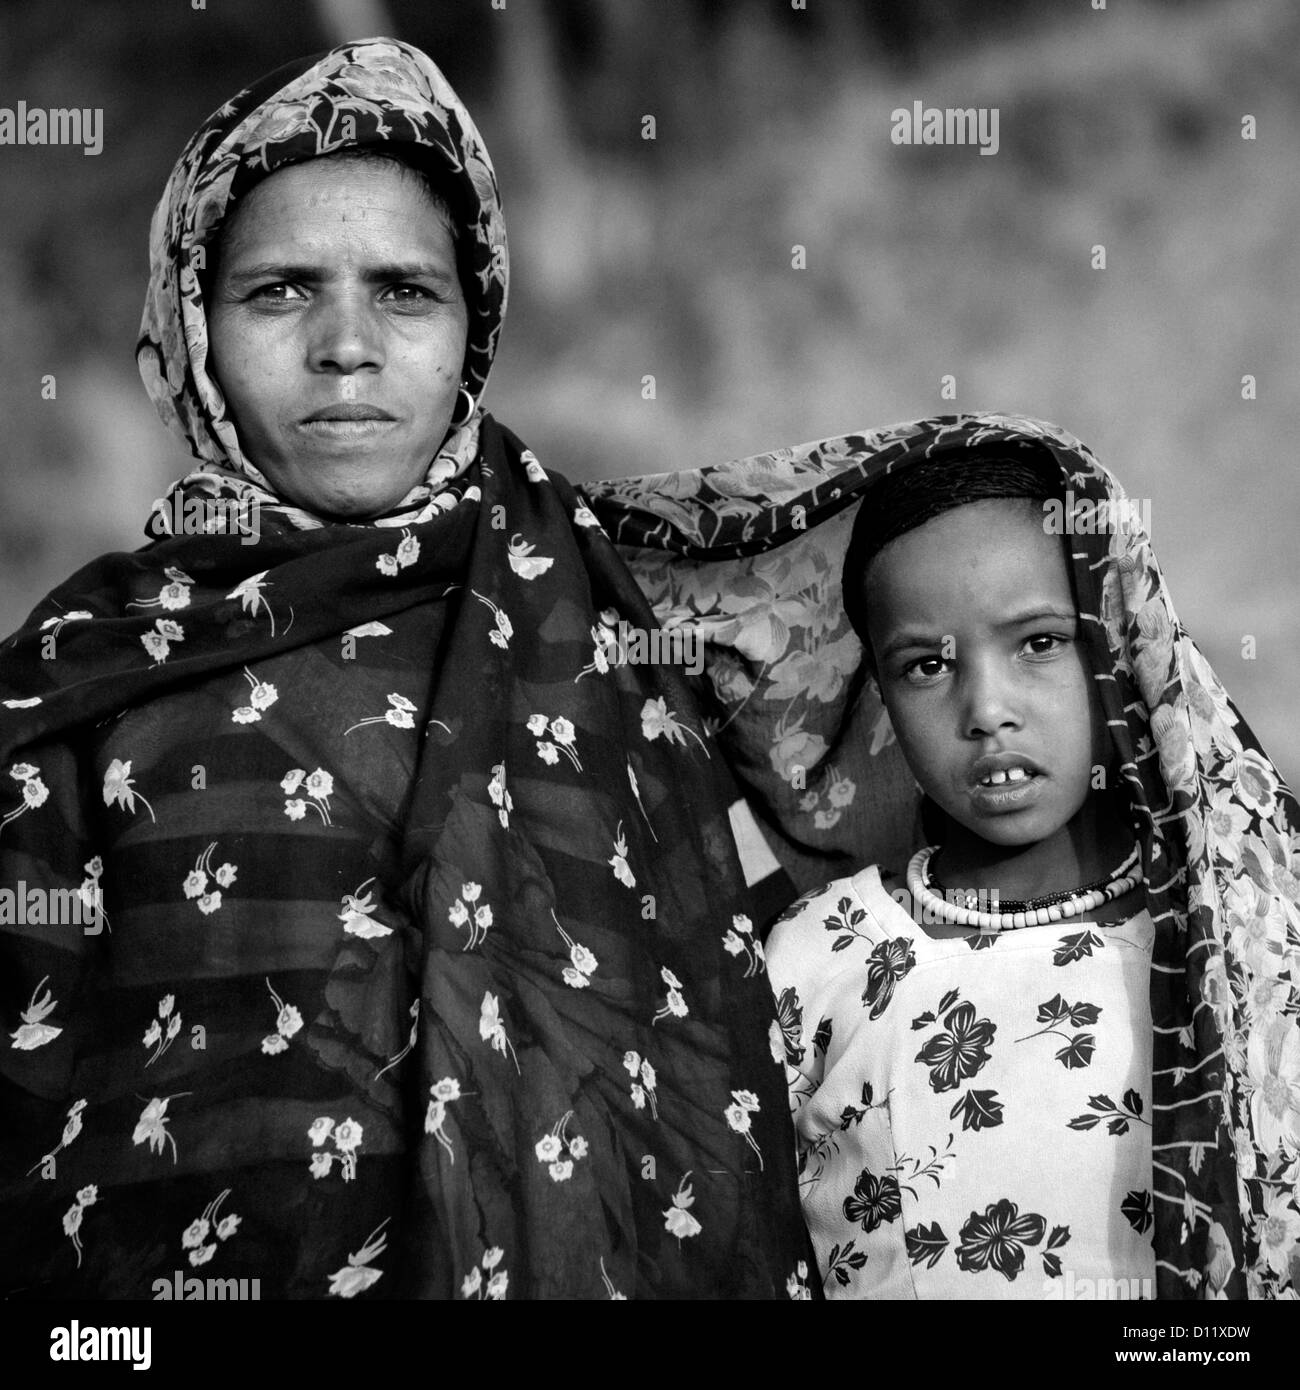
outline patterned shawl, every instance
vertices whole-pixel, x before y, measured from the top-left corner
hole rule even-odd
[[[172,534],[160,517],[152,545],[91,563],[43,601],[3,651],[0,721],[0,1284],[6,1296],[178,1297],[190,1278],[260,1279],[261,1297],[809,1297],[776,1022],[725,807],[735,792],[675,668],[610,660],[618,623],[650,629],[650,609],[593,515],[566,483],[486,415],[452,434],[424,482],[383,525],[331,525],[280,502],[245,457],[206,363],[206,330],[193,257],[241,193],[277,166],[344,146],[395,139],[420,146],[461,189],[472,274],[469,375],[486,378],[506,295],[505,245],[492,169],[470,120],[430,60],[402,44],[378,40],[348,45],[268,79],[220,109],[187,146],[154,220],[153,272],[139,356],[151,393],[203,462],[180,496],[262,501],[260,535]]]
[[[1140,824],[1149,906],[1158,933],[1152,973],[1155,1233],[1159,1297],[1294,1297],[1300,1286],[1300,1215],[1295,1198],[1300,1152],[1300,820],[1297,804],[1176,616],[1138,510],[1081,443],[1049,425],[1000,415],[933,419],[776,452],[700,471],[596,484],[585,492],[665,625],[699,632],[708,642],[702,706],[770,847],[802,891],[876,861],[900,869],[917,839],[917,789],[902,759],[842,608],[839,577],[854,510],[880,475],[943,453],[986,443],[1034,451],[1060,468],[1074,525],[1073,580],[1100,695]]]

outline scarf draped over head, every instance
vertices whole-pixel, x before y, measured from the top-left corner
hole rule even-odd
[[[0,685],[0,967],[0,1288],[6,1296],[151,1297],[195,1277],[260,1279],[261,1297],[811,1298],[773,1003],[726,812],[735,792],[680,673],[669,663],[620,664],[611,658],[621,625],[650,630],[650,609],[588,507],[489,415],[451,437],[425,483],[385,525],[330,525],[278,503],[240,447],[205,363],[206,329],[191,256],[250,182],[286,161],[353,144],[397,140],[425,145],[464,187],[461,230],[474,271],[468,373],[478,389],[487,374],[505,300],[505,244],[490,164],[468,117],[432,63],[405,45],[379,40],[346,46],[250,89],[205,125],[184,153],[154,224],[154,265],[141,356],[154,396],[203,460],[183,491],[265,500],[255,535],[165,533],[140,551],[98,559],[49,596],[5,647]]]
[[[1156,1249],[1159,1297],[1293,1297],[1300,1288],[1300,1212],[1295,1201],[1300,1147],[1300,817],[1293,797],[1175,614],[1140,508],[1080,443],[1053,426],[999,415],[934,419],[784,450],[702,470],[595,484],[584,491],[666,627],[707,642],[701,707],[749,802],[757,874],[778,861],[801,891],[876,862],[899,870],[919,841],[918,790],[900,754],[843,605],[841,574],[853,519],[879,477],[970,451],[1030,459],[1060,472],[1060,529],[1072,531],[1072,580],[1099,695],[1138,820],[1148,904],[1158,931],[1151,984],[1155,1030],[1152,1102]]]
[[[433,175],[438,192],[447,194],[458,233],[458,256],[469,313],[464,382],[476,402],[486,383],[506,308],[509,255],[495,172],[482,137],[440,70],[419,50],[391,39],[354,42],[279,69],[223,105],[196,131],[179,158],[153,216],[150,233],[151,276],[136,354],[144,384],[163,421],[183,435],[204,467],[181,481],[184,491],[277,509],[300,528],[321,524],[310,513],[283,504],[260,471],[244,454],[220,388],[207,371],[209,333],[199,271],[211,268],[217,236],[231,213],[256,184],[281,167],[348,149],[395,147]],[[442,486],[465,470],[477,449],[478,414],[450,433],[421,483],[379,525],[394,526],[426,519]]]

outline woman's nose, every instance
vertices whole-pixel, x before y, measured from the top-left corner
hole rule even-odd
[[[310,325],[309,364],[314,371],[350,374],[360,370],[381,368],[384,364],[383,332],[377,311],[361,295],[341,295],[321,304],[316,310]]]

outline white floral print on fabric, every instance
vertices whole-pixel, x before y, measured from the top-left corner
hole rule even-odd
[[[276,628],[274,613],[264,593],[265,589],[272,587],[266,577],[269,571],[263,571],[247,578],[226,595],[227,600],[240,599],[241,609],[255,618],[265,609],[270,626],[271,635],[275,636]],[[255,708],[262,708],[255,700],[251,702]]]
[[[616,609],[601,610],[597,624],[591,625],[590,632],[594,645],[591,661],[582,667],[574,678],[575,683],[593,673],[607,675],[613,665],[621,664],[622,651],[616,629],[619,622],[619,616]]]
[[[377,559],[376,566],[385,577],[396,577],[401,570],[418,562],[420,551],[419,540],[412,535],[409,528],[403,528],[402,537],[394,555],[382,554]]]
[[[28,1007],[20,1013],[21,1024],[10,1036],[12,1048],[21,1051],[29,1051],[47,1044],[62,1033],[63,1028],[44,1022],[59,1005],[47,988],[48,976],[40,981],[33,992]]]
[[[248,724],[260,721],[264,712],[277,702],[279,697],[277,688],[271,683],[260,681],[245,666],[244,674],[251,687],[248,703],[234,708],[231,717],[233,722],[240,724]]]
[[[156,1018],[152,1019],[142,1039],[142,1044],[147,1048],[154,1048],[153,1052],[144,1065],[148,1067],[165,1053],[181,1030],[182,1024],[181,1014],[174,1010],[175,1000],[173,994],[167,994],[158,1002]]]
[[[364,717],[360,721],[344,731],[345,737],[356,729],[372,724],[385,723],[399,729],[414,729],[413,714],[417,707],[414,703],[399,693],[390,693],[387,697],[389,709],[380,715]]]
[[[78,1190],[74,1203],[65,1214],[63,1218],[63,1230],[72,1242],[76,1253],[78,1268],[82,1262],[83,1247],[80,1234],[84,1214],[87,1208],[95,1204],[98,1199],[98,1190],[96,1184],[90,1184]]]
[[[311,1155],[310,1164],[311,1177],[318,1179],[329,1176],[336,1161],[339,1165],[341,1177],[345,1182],[355,1180],[358,1163],[358,1153],[364,1137],[364,1127],[349,1117],[337,1123],[327,1115],[314,1120],[307,1135],[316,1152]],[[333,1151],[322,1147],[329,1142],[334,1143]]]
[[[48,1167],[58,1154],[75,1141],[83,1129],[82,1113],[87,1105],[86,1099],[82,1098],[73,1103],[67,1112],[67,1116],[59,1144],[38,1160],[28,1171],[28,1176],[40,1167],[52,1172]]]
[[[0,818],[0,830],[18,817],[43,805],[50,795],[48,789],[39,776],[40,768],[30,763],[16,763],[9,768],[10,777],[22,783],[22,805]]]
[[[107,807],[115,804],[131,813],[135,812],[135,798],[138,796],[149,812],[151,820],[156,823],[156,817],[152,807],[142,793],[134,789],[133,780],[130,775],[132,762],[113,759],[105,773],[103,788],[103,801]]]
[[[570,1110],[564,1113],[547,1134],[535,1144],[535,1151],[538,1162],[545,1165],[552,1182],[559,1183],[567,1181],[572,1177],[575,1163],[587,1156],[588,1146],[584,1136],[568,1134],[568,1125],[574,1112]]]
[[[552,766],[556,765],[560,754],[564,754],[578,772],[583,770],[575,745],[576,731],[572,722],[561,715],[549,719],[544,713],[534,713],[526,722],[527,730],[537,739],[537,752],[542,761]],[[542,738],[548,732],[551,738]]]
[[[358,1251],[348,1254],[346,1265],[329,1276],[330,1282],[328,1293],[337,1297],[350,1298],[374,1285],[382,1277],[383,1271],[373,1267],[373,1262],[382,1256],[386,1249],[386,1234],[382,1230],[390,1218],[385,1218]]]
[[[608,861],[616,879],[630,889],[636,889],[636,879],[628,862],[628,844],[623,834],[623,826],[620,820],[614,842],[614,853]]]
[[[263,1054],[274,1056],[286,1051],[290,1040],[301,1030],[303,1023],[301,1013],[295,1006],[285,1003],[272,986],[268,977],[265,982],[276,1010],[276,1031],[263,1037],[261,1044],[261,1050]]]
[[[193,867],[181,886],[186,899],[197,900],[196,905],[203,915],[210,915],[222,907],[223,899],[222,890],[228,890],[233,884],[237,876],[237,867],[228,861],[213,870],[211,862],[217,846],[215,841],[210,843],[197,858]],[[215,882],[215,888],[209,888],[209,874]]]
[[[448,912],[448,919],[455,928],[462,929],[468,927],[469,935],[463,949],[469,951],[482,944],[494,920],[493,912],[489,903],[479,901],[482,896],[482,886],[475,882],[462,883],[460,896],[455,899]]]
[[[182,1231],[181,1242],[182,1250],[188,1252],[188,1260],[191,1266],[198,1267],[209,1263],[218,1248],[218,1242],[225,1242],[236,1233],[242,1219],[236,1214],[228,1214],[218,1220],[218,1212],[232,1190],[226,1187],[204,1209],[201,1215]]]
[[[658,1120],[658,1100],[656,1092],[657,1075],[647,1056],[643,1058],[636,1050],[629,1050],[624,1055],[623,1064],[632,1079],[630,1094],[633,1106],[638,1110],[644,1109],[648,1103],[652,1119]]]
[[[507,1035],[500,1016],[500,1003],[498,997],[490,992],[485,992],[481,1007],[479,1027],[481,1039],[491,1045],[492,1049],[504,1056],[508,1055],[514,1064],[517,1074],[520,1070],[517,1055]]]
[[[302,820],[309,805],[317,813],[325,825],[333,824],[330,814],[329,797],[334,793],[333,775],[319,767],[309,775],[301,768],[291,769],[281,781],[280,786],[286,797],[284,812],[291,820]],[[295,796],[300,787],[306,793],[306,797]]]
[[[729,954],[735,956],[743,956],[746,962],[745,976],[749,977],[761,973],[764,968],[764,950],[762,942],[755,936],[751,919],[743,914],[733,915],[732,927],[724,935],[722,939],[724,950]]]
[[[665,1003],[657,1010],[652,1019],[652,1025],[661,1019],[671,1017],[682,1018],[688,1015],[689,1009],[684,996],[682,983],[669,967],[662,967],[660,973],[662,981],[667,988]]]
[[[430,1087],[430,1100],[427,1107],[424,1123],[425,1132],[432,1135],[448,1155],[450,1162],[455,1163],[454,1147],[445,1131],[445,1125],[448,1115],[447,1106],[463,1097],[459,1081],[450,1077],[444,1077]]]
[[[689,1182],[692,1173],[687,1172],[683,1176],[671,1200],[670,1206],[663,1212],[666,1230],[678,1240],[680,1246],[682,1241],[700,1235],[703,1226],[690,1209],[696,1204],[692,1186]]]
[[[373,899],[373,894],[363,891],[374,881],[373,877],[362,882],[353,893],[343,895],[341,902],[342,911],[337,914],[344,925],[345,932],[363,939],[383,938],[392,934],[392,929],[374,916],[379,906]]]
[[[503,829],[509,829],[509,816],[514,807],[514,802],[506,786],[506,772],[504,763],[493,764],[491,777],[487,789],[489,798],[497,810],[499,819]]]
[[[93,620],[94,615],[90,611],[80,610],[74,610],[45,619],[40,625],[40,630],[50,632],[56,639],[67,624],[76,621]],[[14,703],[6,701],[6,705],[14,708]]]
[[[547,572],[554,563],[554,558],[533,556],[535,545],[527,543],[521,535],[515,535],[510,541],[508,549],[508,562],[513,572],[525,580],[534,580]]]
[[[598,960],[588,948],[574,940],[560,923],[552,907],[551,916],[570,953],[570,965],[563,968],[562,975],[564,982],[574,989],[583,989],[589,985],[591,977],[598,968]]]
[[[504,1301],[507,1295],[509,1284],[508,1270],[498,1267],[504,1258],[504,1250],[499,1247],[491,1247],[483,1253],[477,1266],[462,1280],[461,1289],[462,1298],[483,1301]]]
[[[708,750],[699,734],[679,720],[674,711],[669,710],[663,696],[646,701],[641,714],[643,736],[650,742],[662,736],[670,743],[678,743],[686,747],[685,735],[690,734],[708,758]]]
[[[508,650],[510,638],[515,634],[510,618],[502,608],[489,598],[471,589],[472,596],[487,607],[493,615],[494,627],[489,633],[489,642],[503,650]]]
[[[147,1143],[151,1152],[162,1155],[167,1144],[171,1143],[173,1163],[178,1159],[176,1140],[167,1128],[169,1120],[167,1109],[171,1101],[190,1093],[184,1092],[165,1097],[155,1097],[148,1101],[133,1131],[132,1140],[134,1146]]]

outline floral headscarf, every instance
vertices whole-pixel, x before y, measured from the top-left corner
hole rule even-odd
[[[437,175],[438,188],[450,192],[470,315],[463,379],[476,402],[482,394],[496,348],[507,300],[508,251],[496,177],[486,148],[470,116],[436,65],[422,51],[392,39],[356,41],[277,70],[224,104],[199,128],[182,152],[153,215],[150,237],[151,276],[136,354],[144,384],[164,423],[182,433],[204,468],[182,480],[180,488],[271,506],[303,529],[322,524],[308,512],[285,505],[243,451],[220,388],[208,373],[208,327],[198,270],[210,262],[216,238],[233,208],[256,184],[281,167],[348,149],[397,145]],[[430,517],[442,486],[462,472],[477,451],[479,411],[468,422],[451,430],[421,483],[378,525],[401,526]]]
[[[1020,418],[972,415],[937,418],[785,450],[698,471],[593,484],[586,493],[666,626],[696,631],[707,641],[705,708],[770,844],[801,892],[875,861],[898,869],[916,843],[918,796],[843,610],[839,579],[853,515],[879,477],[927,459],[990,445],[1031,452],[1059,468],[1080,519],[1072,537],[1073,580],[1100,695],[1139,824],[1149,908],[1158,930],[1153,966],[1155,1235],[1160,1297],[1295,1297],[1300,1283],[1300,890],[1300,810],[1175,613],[1140,511],[1083,444],[1053,426]]]

